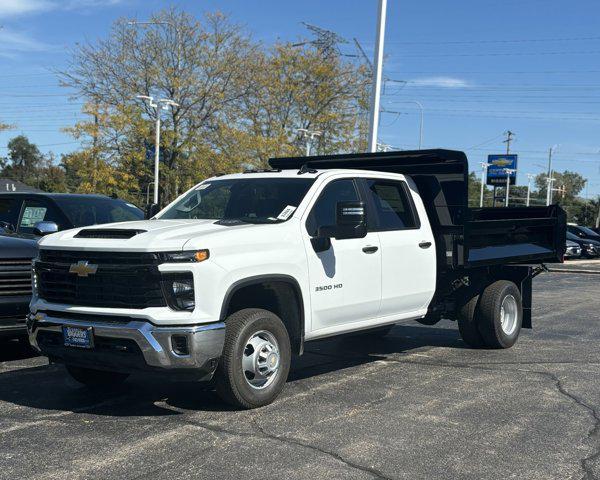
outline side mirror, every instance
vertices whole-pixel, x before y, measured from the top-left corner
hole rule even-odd
[[[2,229],[8,232],[15,232],[15,226],[8,222],[0,221],[0,229]]]
[[[154,203],[147,205],[145,215],[145,219],[149,219],[153,217],[161,210],[159,205]]]
[[[43,236],[54,233],[58,232],[58,226],[55,222],[49,221],[40,221],[35,224],[33,230],[34,235],[39,236]]]

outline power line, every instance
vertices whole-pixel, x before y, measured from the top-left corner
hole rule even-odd
[[[494,39],[488,40],[442,41],[387,41],[386,43],[392,44],[413,45],[445,45],[478,44],[494,44],[517,43],[533,43],[554,42],[577,41],[600,41],[600,36],[591,36],[589,37],[574,37],[552,38],[520,39]]]

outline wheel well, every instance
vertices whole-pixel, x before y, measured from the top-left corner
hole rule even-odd
[[[282,321],[287,328],[290,338],[292,353],[301,354],[303,350],[304,334],[304,316],[302,299],[299,287],[295,281],[284,279],[263,279],[259,280],[243,282],[232,288],[225,301],[220,318],[224,319],[237,311],[247,308],[261,308],[276,314]]]

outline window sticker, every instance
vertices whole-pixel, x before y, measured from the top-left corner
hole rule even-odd
[[[34,226],[38,222],[43,221],[47,210],[47,208],[43,207],[35,207],[27,206],[24,210],[20,225],[21,227],[30,228]]]
[[[207,188],[212,184],[208,183],[204,183],[206,184],[202,184],[197,187],[196,190],[202,190]]]
[[[293,214],[297,207],[288,205],[282,211],[278,216],[277,219],[285,221],[286,220]]]

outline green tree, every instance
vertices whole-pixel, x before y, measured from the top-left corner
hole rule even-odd
[[[578,173],[569,171],[565,171],[563,172],[554,172],[552,176],[555,179],[553,183],[553,188],[560,188],[564,187],[566,193],[553,192],[553,201],[554,201],[564,204],[573,202],[583,189],[587,179]],[[541,197],[546,198],[547,190],[547,179],[548,175],[545,172],[536,176],[535,183]]]
[[[28,184],[37,186],[39,183],[39,172],[44,163],[44,158],[37,146],[29,141],[25,135],[20,135],[11,139],[8,143],[8,152],[6,165],[3,167],[2,175]]]

